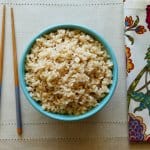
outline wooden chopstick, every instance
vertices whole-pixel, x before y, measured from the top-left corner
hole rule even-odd
[[[3,53],[4,49],[5,35],[5,11],[6,9],[4,4],[3,8],[2,23],[1,34],[0,49],[0,101],[1,99],[1,94],[2,84],[3,70]]]
[[[13,58],[14,74],[15,89],[16,103],[16,111],[17,127],[17,131],[18,135],[21,135],[22,133],[22,123],[21,112],[20,97],[19,84],[18,73],[18,69],[17,56],[17,52],[16,41],[15,32],[14,17],[13,8],[11,8],[11,22],[12,34],[12,38],[13,54]]]

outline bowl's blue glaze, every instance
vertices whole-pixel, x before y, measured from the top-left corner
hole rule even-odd
[[[59,120],[68,121],[72,121],[84,119],[89,117],[93,115],[97,112],[101,110],[110,100],[115,90],[117,84],[118,78],[118,67],[117,63],[116,58],[112,49],[102,36],[101,38],[101,36],[98,33],[87,27],[81,25],[67,24],[62,24],[64,25],[59,25],[51,26],[45,29],[35,36],[30,42],[25,49],[20,62],[19,67],[19,77],[21,86],[24,93],[27,99],[30,103],[36,110],[40,112],[47,117]],[[113,68],[113,82],[111,86],[110,85],[110,90],[109,94],[105,97],[103,99],[97,106],[85,113],[77,116],[73,115],[65,115],[57,114],[43,110],[41,106],[34,100],[30,97],[29,93],[26,88],[26,84],[24,78],[25,72],[24,67],[25,69],[25,62],[26,56],[30,51],[32,46],[35,42],[36,39],[40,37],[44,34],[54,31],[61,28],[72,29],[78,29],[86,33],[87,33],[102,43],[107,50],[107,51],[109,54],[114,65]]]

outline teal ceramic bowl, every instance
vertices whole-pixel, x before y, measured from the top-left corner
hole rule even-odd
[[[20,62],[19,71],[19,76],[21,87],[27,99],[34,108],[41,113],[46,116],[57,120],[68,121],[74,121],[84,119],[89,117],[93,115],[99,111],[106,106],[106,104],[110,101],[113,94],[115,90],[117,84],[118,78],[118,67],[117,63],[116,58],[112,49],[108,43],[106,42],[104,38],[95,31],[85,26],[80,25],[68,24],[62,24],[64,25],[59,25],[51,26],[45,29],[36,35],[29,43],[25,49]],[[29,94],[26,87],[26,83],[24,79],[25,71],[25,62],[26,56],[29,52],[30,53],[31,48],[35,42],[35,40],[43,35],[54,31],[58,29],[78,29],[90,35],[102,43],[106,49],[111,58],[112,61],[114,65],[113,68],[113,82],[111,86],[110,84],[110,91],[97,106],[93,108],[85,113],[80,115],[66,115],[58,114],[50,112],[43,110],[41,106],[34,100],[32,98]]]

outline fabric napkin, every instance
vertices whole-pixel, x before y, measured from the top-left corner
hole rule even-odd
[[[148,0],[126,0],[125,5],[125,47],[126,51],[127,73],[127,98],[129,110],[128,116],[129,134],[129,141],[132,142],[150,142],[150,1]]]

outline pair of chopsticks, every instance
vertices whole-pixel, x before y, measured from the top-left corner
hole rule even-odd
[[[17,131],[18,135],[21,135],[22,133],[22,122],[21,113],[20,96],[19,86],[18,73],[18,69],[17,56],[17,52],[16,41],[15,32],[14,17],[13,8],[11,8],[11,22],[12,36],[12,40],[13,54],[13,58],[14,74],[15,89],[16,103],[16,115],[17,127]],[[2,82],[3,66],[3,56],[4,46],[4,42],[5,36],[4,38],[5,32],[5,11],[6,9],[4,5],[3,8],[3,14],[2,25],[1,38],[0,55],[0,97],[1,95],[1,88]]]

